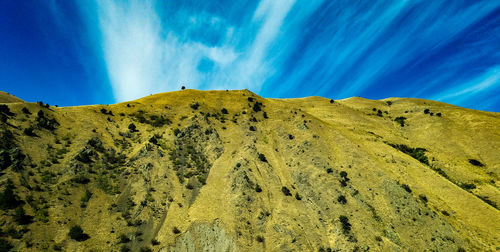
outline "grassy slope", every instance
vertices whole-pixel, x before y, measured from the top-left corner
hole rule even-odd
[[[279,250],[358,249],[389,250],[423,248],[442,251],[495,249],[500,243],[500,211],[477,197],[487,197],[493,204],[500,205],[498,186],[500,163],[497,152],[500,148],[500,114],[465,109],[429,100],[393,98],[379,101],[352,98],[333,102],[320,97],[294,99],[264,99],[248,91],[207,91],[186,90],[149,96],[138,100],[119,104],[43,109],[48,116],[56,118],[60,125],[55,131],[35,128],[36,137],[24,136],[23,129],[35,124],[36,112],[41,109],[37,104],[27,103],[8,105],[15,114],[1,128],[14,132],[17,146],[32,159],[24,162],[21,172],[8,167],[0,178],[2,185],[9,178],[13,180],[19,197],[24,200],[30,195],[35,203],[25,204],[23,209],[35,219],[21,239],[6,238],[22,250],[53,249],[54,243],[69,251],[81,251],[92,248],[103,251],[124,246],[137,250],[144,247],[160,250],[202,249]],[[100,139],[105,150],[97,151],[92,163],[85,164],[74,159],[92,137]],[[394,143],[427,149],[430,167],[386,144]],[[164,116],[173,123],[159,127],[140,122],[136,115],[140,109],[147,120],[152,115]],[[78,223],[91,238],[81,243],[68,238],[68,229]],[[124,161],[109,168],[103,158],[110,153],[109,148],[125,155]],[[0,210],[4,231],[9,227],[22,228],[9,217],[15,210]],[[262,111],[254,112],[248,97],[252,97],[263,104]],[[352,227],[350,231],[344,230],[338,218],[346,215]],[[93,193],[86,205],[80,204],[86,189]],[[74,183],[74,178],[80,176],[90,178],[89,184]],[[158,146],[147,142],[154,134],[161,135]],[[486,165],[482,167],[470,165],[468,159],[476,159]],[[403,128],[393,119],[404,115],[406,124]],[[340,171],[345,171],[349,180],[342,187]],[[131,122],[137,126],[138,132],[130,133],[127,127]],[[465,190],[460,187],[464,183],[474,184],[477,188]],[[121,233],[130,238],[131,242],[119,243]],[[33,114],[27,117],[20,110],[26,106]],[[423,113],[427,107],[433,113],[442,113],[441,117]],[[113,116],[100,113],[101,108],[113,111]],[[58,163],[49,165],[44,160],[52,160],[57,156]],[[286,197],[281,188],[287,187],[292,195]],[[346,198],[347,204],[337,202],[340,195]],[[268,162],[259,161],[259,153],[264,154]],[[188,105],[196,102],[201,105],[195,110]],[[57,151],[64,148],[70,152],[56,155]],[[372,108],[382,111],[382,117],[376,115]],[[203,157],[203,162],[193,161],[195,157]],[[48,209],[48,217],[43,217],[43,209]],[[151,245],[151,239],[159,241],[159,245]],[[177,137],[173,132],[174,128],[181,130]],[[221,108],[227,108],[228,114],[222,114]],[[179,183],[179,171],[185,182]],[[207,117],[199,113],[215,115]]]

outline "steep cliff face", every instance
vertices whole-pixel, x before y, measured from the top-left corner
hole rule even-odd
[[[317,97],[297,99],[264,99],[248,91],[183,91],[148,96],[138,100],[119,104],[56,108],[39,104],[19,102],[1,105],[0,184],[0,221],[2,225],[1,244],[21,250],[122,251],[263,251],[406,250],[467,251],[500,249],[500,196],[498,182],[500,170],[500,114],[470,110],[428,100],[394,98],[377,101],[357,98],[335,101]]]

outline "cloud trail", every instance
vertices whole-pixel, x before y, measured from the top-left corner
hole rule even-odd
[[[180,89],[181,85],[198,89],[249,89],[267,97],[290,97],[318,95],[334,98],[361,96],[372,98],[383,98],[391,96],[407,96],[438,99],[483,108],[500,106],[500,101],[481,104],[473,102],[475,96],[486,95],[496,89],[496,85],[478,92],[474,85],[497,75],[494,70],[500,63],[500,32],[500,2],[491,1],[463,2],[425,1],[396,1],[356,2],[348,1],[262,0],[255,2],[217,0],[208,2],[186,0],[160,1],[113,1],[95,0],[94,5],[80,4],[82,9],[92,9],[86,12],[89,27],[94,27],[101,42],[95,45],[101,50],[115,98],[119,101],[129,100],[153,93]],[[452,97],[452,90],[464,90]]]

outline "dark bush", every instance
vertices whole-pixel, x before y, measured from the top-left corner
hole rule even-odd
[[[401,127],[404,127],[405,125],[405,120],[408,118],[404,117],[398,117],[393,120],[400,124]]]
[[[443,115],[439,112],[435,114],[437,115],[435,116],[441,117]]]
[[[407,146],[403,144],[391,144],[389,143],[390,146],[408,155],[409,155],[418,160],[418,161],[427,165],[429,165],[428,159],[425,153],[427,150],[423,148],[412,148]]]
[[[383,114],[381,110],[378,110],[377,112],[377,116],[382,117],[383,117]]]
[[[283,186],[282,189],[283,194],[286,196],[292,196],[291,192],[290,191],[287,187]]]
[[[393,104],[392,101],[386,101],[386,103],[389,107],[390,106]]]
[[[42,110],[39,110],[38,114],[37,112],[37,118],[35,119],[39,128],[44,128],[51,131],[55,129],[60,125],[55,118],[50,119],[47,117],[45,115]]]
[[[265,240],[263,236],[258,235],[256,238],[257,241],[263,243]]]
[[[69,233],[70,238],[80,242],[83,241],[87,240],[89,237],[89,235],[84,233],[82,228],[78,225],[74,225],[76,226],[71,227]]]
[[[344,233],[349,233],[351,229],[351,223],[350,225],[349,220],[347,216],[342,215],[339,217],[339,221],[341,222]]]
[[[301,200],[302,198],[297,191],[295,195],[296,200]]]
[[[136,132],[137,131],[136,128],[135,124],[132,123],[128,125],[128,130],[129,128],[130,132]]]
[[[160,243],[158,240],[154,239],[152,241],[151,239],[151,244],[154,246],[161,244]]]
[[[226,108],[224,108],[221,110],[222,114],[228,114],[228,112]]]
[[[187,87],[183,86],[182,85],[181,90],[185,90],[185,88]]]
[[[32,216],[26,215],[26,213],[23,207],[22,206],[18,206],[16,209],[13,217],[16,222],[20,225],[26,225],[31,223],[32,221]]]
[[[483,167],[485,165],[480,162],[480,161],[473,159],[469,159],[469,163],[475,166]]]
[[[259,160],[263,162],[268,162],[264,154],[260,153],[258,155]]]
[[[100,112],[103,114],[107,114],[108,113],[106,109],[105,108],[101,108]]]
[[[11,112],[9,107],[8,106],[4,104],[0,104],[0,113],[4,114],[8,116],[14,116],[15,114]]]
[[[327,168],[326,172],[327,170],[327,173],[331,174],[329,173],[333,173],[333,169],[331,168]]]
[[[173,231],[174,234],[179,234],[181,231],[176,227],[174,227],[172,231]]]
[[[117,238],[119,239],[119,243],[127,243],[131,241],[129,237],[127,235],[123,234],[122,234]]]
[[[259,184],[256,184],[255,189],[255,191],[260,193],[261,191],[262,193],[262,189]]]
[[[140,252],[152,252],[152,249],[148,247],[141,247],[140,250]]]
[[[290,140],[293,140],[294,138],[294,136],[290,134],[288,136]]]
[[[182,132],[177,128],[173,130],[174,135],[177,136]]]
[[[22,110],[23,113],[26,114],[33,114],[25,107],[23,107]]]
[[[267,119],[268,119],[268,117],[267,112],[264,112],[263,115],[264,118]]]
[[[254,98],[250,97],[247,98],[249,102],[254,102]]]
[[[346,179],[347,177],[347,172],[345,171],[341,171],[340,173],[340,177]]]
[[[334,102],[333,98],[332,100],[331,98],[330,103],[333,104]]]
[[[3,238],[0,238],[0,251],[5,252],[6,252],[10,251],[13,247],[13,245],[7,240]]]
[[[406,184],[401,184],[401,187],[409,193],[413,192],[412,191],[410,187]]]
[[[345,196],[341,195],[339,197],[338,195],[337,201],[342,204],[346,204],[347,202],[347,198],[346,200]]]
[[[472,183],[460,183],[459,186],[464,189],[467,190],[471,190],[476,188],[476,185]]]
[[[6,186],[3,191],[3,192],[0,193],[0,209],[5,210],[9,209],[13,209],[22,204],[22,201],[20,201],[14,191],[15,188],[13,182],[9,179]]]
[[[261,107],[262,107],[262,103],[258,102],[256,102],[253,107],[253,110],[256,112],[258,112],[262,110]]]
[[[424,114],[429,114],[430,112],[430,110],[429,109],[425,109],[424,112]]]
[[[250,126],[249,129],[251,131],[256,131],[256,127],[254,126]]]
[[[30,126],[30,127],[24,129],[23,132],[25,135],[30,136],[32,137],[37,136],[34,132],[34,128]]]
[[[428,201],[427,197],[425,195],[421,194],[420,193],[419,198],[422,202],[427,203]]]
[[[199,108],[200,104],[197,102],[190,104],[190,106],[193,110],[197,110]]]

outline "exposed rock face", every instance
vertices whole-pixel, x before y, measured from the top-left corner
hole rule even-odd
[[[500,245],[500,199],[499,186],[500,114],[465,109],[433,101],[395,98],[378,101],[357,98],[335,101],[318,97],[295,99],[264,99],[248,91],[184,91],[160,94],[121,104],[55,108],[44,104],[24,103],[0,104],[0,222],[2,226],[0,243],[21,251],[57,250],[72,251],[149,251],[361,251],[402,251],[410,250],[461,251],[496,250]]]

